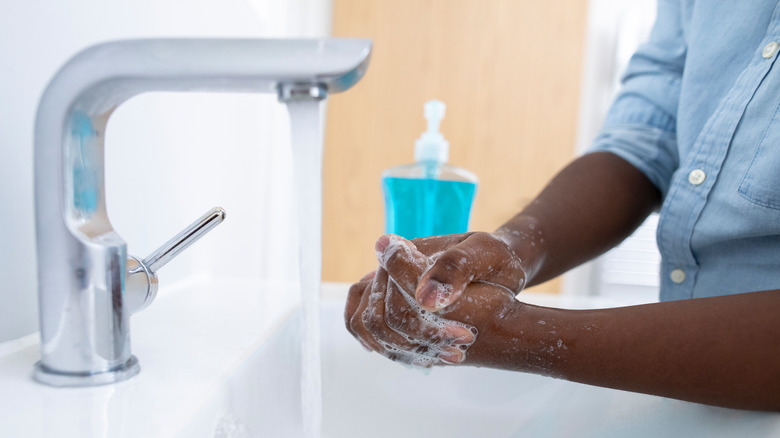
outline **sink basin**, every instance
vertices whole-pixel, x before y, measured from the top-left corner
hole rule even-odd
[[[0,345],[0,437],[166,437],[199,438],[302,437],[303,433],[300,397],[301,355],[299,298],[294,287],[262,285],[242,280],[191,279],[167,290],[150,309],[133,317],[133,346],[143,365],[140,375],[119,384],[88,388],[52,388],[33,383],[30,374],[40,348],[34,336]],[[433,437],[626,437],[691,436],[725,437],[742,436],[760,437],[780,435],[780,414],[729,410],[517,373],[465,367],[435,368],[429,373],[409,369],[363,350],[344,328],[342,312],[346,285],[325,285],[322,310],[323,370],[323,438],[382,437],[428,438]],[[523,299],[537,304],[576,308],[616,304],[585,299],[572,301],[556,296],[524,294]]]
[[[426,437],[470,438],[477,437],[629,437],[694,436],[721,437],[748,436],[778,436],[780,432],[780,414],[751,412],[712,407],[653,396],[596,387],[527,374],[470,367],[446,367],[432,369],[428,374],[393,363],[377,354],[365,352],[344,328],[342,302],[326,302],[323,307],[323,437],[421,438]],[[571,299],[523,293],[523,300],[542,305],[554,305],[571,308],[604,307],[615,303]]]

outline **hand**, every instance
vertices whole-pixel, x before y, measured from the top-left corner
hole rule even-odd
[[[477,282],[505,288],[514,295],[518,294],[526,284],[526,271],[521,260],[509,246],[504,239],[493,233],[476,232],[415,239],[413,243],[422,254],[431,256],[432,264],[422,276],[414,289],[415,300],[427,311],[437,311],[450,305],[460,297],[470,283]],[[390,241],[389,236],[382,236],[377,243],[377,253],[382,250],[381,246]],[[404,275],[399,269],[388,267],[388,274],[394,278]]]
[[[412,292],[428,267],[435,263],[435,256],[428,257],[418,250],[414,244],[397,236],[382,236],[376,246],[380,266],[376,272],[368,275],[350,289],[345,312],[345,318],[348,330],[368,349],[378,352],[393,360],[416,366],[427,367],[442,363],[456,364],[466,361],[466,353],[475,341],[479,332],[474,325],[490,330],[493,319],[507,312],[516,302],[513,295],[504,288],[497,288],[484,285],[470,288],[465,298],[442,312],[431,312],[424,309],[413,300]],[[393,277],[387,274],[391,271],[399,274]],[[478,359],[467,362],[479,363]]]

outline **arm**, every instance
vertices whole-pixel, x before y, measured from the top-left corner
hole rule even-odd
[[[660,203],[660,194],[653,184],[637,169],[622,159],[610,153],[593,153],[577,159],[556,176],[530,205],[500,228],[496,232],[524,262],[528,285],[534,285],[550,279],[608,250],[630,235]]]
[[[433,315],[413,306],[411,292],[425,269],[427,256],[418,251],[414,244],[398,238],[382,238],[378,247],[380,266],[374,278],[366,278],[351,288],[346,307],[347,328],[369,348],[395,360],[422,366],[457,363],[541,374],[583,383],[733,408],[768,410],[780,410],[780,321],[780,291],[767,291],[610,309],[586,310],[566,310],[533,306],[518,301],[502,287],[483,283],[470,283],[460,300]],[[389,271],[403,273],[397,278],[388,276]]]
[[[600,310],[575,311],[535,307],[518,302],[505,317],[476,325],[480,330],[478,340],[470,349],[466,363],[549,375],[588,384],[669,397],[690,401],[740,409],[780,410],[780,321],[777,316],[780,311],[780,291],[766,291],[727,296]]]
[[[455,243],[439,239],[445,250],[422,278],[416,290],[416,298],[427,310],[438,310],[454,302],[471,281],[480,281],[503,286],[517,294],[526,284],[537,284],[559,275],[567,270],[604,252],[627,237],[660,204],[660,193],[646,176],[623,159],[611,153],[601,152],[586,155],[574,161],[560,172],[529,206],[490,235],[486,233],[473,233]],[[451,284],[453,291],[446,299],[440,299],[441,284]],[[414,242],[421,246],[431,242]]]

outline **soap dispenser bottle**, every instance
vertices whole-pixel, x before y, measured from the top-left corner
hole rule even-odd
[[[382,180],[386,217],[386,233],[399,235],[407,239],[437,235],[467,232],[471,209],[477,186],[477,178],[472,172],[447,164],[449,152],[449,144],[439,131],[439,125],[444,116],[446,105],[440,101],[432,100],[425,103],[424,112],[428,126],[427,130],[415,143],[415,163],[393,167],[383,172]]]

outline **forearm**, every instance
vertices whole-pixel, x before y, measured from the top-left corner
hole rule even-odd
[[[537,284],[554,277],[608,250],[630,235],[660,203],[660,194],[653,184],[639,171],[621,158],[609,153],[592,153],[579,158],[562,170],[545,188],[532,203],[496,231],[510,246],[523,262],[529,285]]]
[[[601,310],[576,311],[544,308],[519,303],[502,318],[480,331],[478,341],[471,348],[469,358],[474,364],[554,376],[583,383],[735,408],[769,410],[780,410],[780,326],[777,315],[780,310],[780,291],[767,291],[713,298],[698,299]]]

